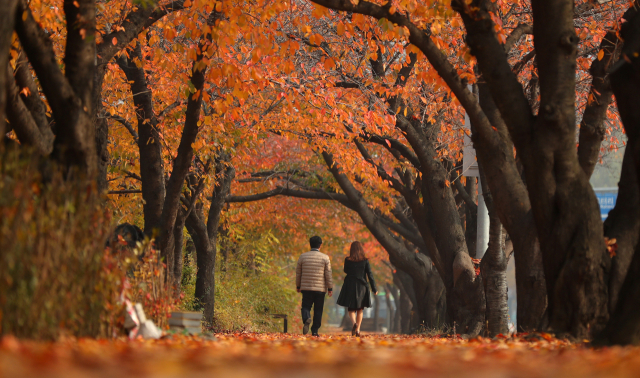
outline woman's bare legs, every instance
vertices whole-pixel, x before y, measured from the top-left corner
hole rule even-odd
[[[351,319],[353,325],[352,332],[352,336],[355,335],[355,331],[357,327],[357,322],[356,315],[357,311],[348,311],[349,318]]]
[[[359,335],[360,329],[360,328],[363,318],[363,309],[358,309],[357,312],[356,316],[355,316],[357,324],[357,332]]]
[[[348,311],[349,318],[351,319],[352,323],[352,324],[356,324],[357,321],[356,316],[357,311]]]

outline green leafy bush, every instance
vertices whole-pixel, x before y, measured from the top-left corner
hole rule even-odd
[[[14,154],[5,153],[0,163],[0,334],[12,334],[19,337],[43,339],[55,339],[62,335],[85,336],[107,336],[113,334],[118,316],[122,311],[117,302],[124,276],[123,267],[114,256],[105,252],[105,242],[112,225],[110,213],[105,210],[95,187],[90,183],[64,180],[61,174],[52,174],[44,181],[33,159],[22,159]]]
[[[239,331],[262,332],[283,332],[283,319],[273,318],[272,314],[288,314],[290,327],[297,313],[296,309],[299,301],[294,284],[290,282],[287,272],[277,264],[273,264],[273,252],[270,247],[279,241],[269,233],[263,233],[254,237],[242,237],[234,240],[233,252],[224,258],[221,252],[218,256],[216,270],[215,314],[213,332]],[[195,283],[197,268],[193,254],[186,253],[183,268],[182,290],[185,296],[179,308],[184,310],[197,311],[198,307],[194,301]]]
[[[224,272],[220,272],[216,278],[216,307],[214,329],[220,331],[283,332],[282,319],[274,319],[271,314],[287,314],[291,323],[297,303],[297,294],[288,279],[275,268],[269,272],[259,272],[255,273],[233,267]]]

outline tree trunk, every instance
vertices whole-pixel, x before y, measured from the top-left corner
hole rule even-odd
[[[374,294],[376,293],[370,293],[373,295],[374,299],[374,313],[373,328],[373,332],[378,332],[379,328],[379,305],[380,301],[378,295]]]
[[[615,309],[606,327],[596,340],[596,344],[601,344],[609,345],[613,344],[622,345],[640,345],[640,246],[637,246],[625,280],[621,288]]]
[[[636,178],[637,172],[632,156],[631,144],[627,144],[623,161],[618,195],[615,208],[610,211],[604,223],[604,235],[610,239],[614,239],[617,246],[612,262],[609,280],[609,310],[612,314],[616,306],[619,293],[640,240],[640,187]]]
[[[394,296],[395,306],[395,315],[393,321],[393,334],[402,334],[402,319],[401,300],[402,302],[400,291],[394,284],[392,288],[393,290],[392,292]]]
[[[547,297],[541,251],[527,190],[518,170],[513,154],[513,146],[506,126],[492,98],[486,83],[479,83],[479,102],[491,123],[498,129],[498,133],[481,133],[476,125],[472,123],[472,139],[477,152],[478,161],[482,166],[486,184],[491,192],[496,213],[513,241],[516,272],[517,308],[517,317],[518,329],[525,332],[540,330],[545,322],[544,318],[547,305]]]
[[[11,47],[14,28],[14,21],[16,17],[16,12],[17,0],[2,0],[0,3],[0,8],[2,11],[0,14],[0,137],[3,137],[8,130],[5,130],[5,118],[6,98],[5,83],[9,79],[5,74],[9,68],[9,52]]]
[[[193,157],[193,145],[200,130],[199,123],[203,97],[203,90],[206,79],[205,75],[209,60],[205,58],[205,53],[212,42],[212,33],[208,32],[201,39],[198,45],[196,59],[192,64],[191,80],[195,93],[188,94],[184,125],[176,157],[173,161],[171,175],[167,183],[165,197],[161,215],[159,242],[159,247],[162,257],[166,257],[172,248],[169,242],[180,205],[180,197],[185,179],[191,166]],[[223,15],[213,10],[207,20],[207,24],[210,28],[215,24],[215,20]],[[213,306],[208,313],[213,320]],[[213,293],[211,293],[211,306],[213,305]],[[205,308],[205,319],[208,311]]]
[[[129,58],[124,54],[116,60],[129,81],[135,109],[137,121],[139,137],[137,141],[140,159],[140,171],[144,219],[144,232],[151,237],[160,231],[165,195],[165,184],[163,160],[161,143],[157,128],[157,121],[153,107],[153,94],[148,86],[144,66],[144,61],[139,42],[134,47],[127,50]],[[169,256],[165,255],[165,261],[169,263]]]
[[[94,77],[93,94],[93,101],[95,105],[95,114],[94,118],[95,132],[95,138],[97,157],[97,184],[99,192],[104,192],[108,191],[108,183],[107,175],[110,157],[108,149],[109,125],[105,112],[104,106],[102,102],[102,92],[104,80],[107,68],[107,64],[98,64]]]
[[[507,267],[507,259],[504,248],[504,238],[503,227],[497,214],[492,194],[486,184],[483,184],[483,194],[489,212],[490,222],[490,231],[488,248],[482,259],[480,266],[480,271],[482,276],[486,299],[486,318],[487,330],[490,336],[495,336],[499,334],[508,335],[508,306],[507,277],[506,273]]]
[[[180,211],[177,216],[176,223],[174,229],[174,250],[172,256],[173,262],[171,268],[167,264],[167,271],[171,273],[169,281],[171,283],[175,286],[176,292],[179,293],[181,289],[182,276],[184,256],[183,257],[183,252],[184,230],[186,221],[184,211]]]
[[[394,326],[395,324],[395,317],[397,309],[392,306],[391,299],[393,296],[395,304],[399,303],[395,301],[395,296],[392,289],[392,286],[387,282],[385,285],[386,290],[385,291],[385,298],[387,306],[387,322],[388,326],[387,333],[391,334],[395,332]]]
[[[399,305],[400,319],[400,332],[403,334],[410,334],[412,329],[411,324],[411,316],[413,305],[411,292],[405,288],[412,288],[411,276],[400,270],[397,270],[397,273],[393,275],[394,285],[400,290],[400,301]]]
[[[469,206],[466,206],[465,237],[470,257],[476,258],[477,228],[477,210],[473,211]],[[472,201],[477,204],[477,179],[474,177],[467,177],[465,189],[471,198]]]
[[[628,222],[632,225],[626,236],[628,240],[621,241],[623,249],[617,267],[614,262],[613,274],[617,274],[624,268],[622,259],[626,259],[627,251],[635,241],[636,247],[624,281],[617,297],[615,309],[607,326],[599,338],[599,343],[612,344],[640,344],[640,246],[637,241],[638,235],[638,230],[633,228],[633,224],[637,223],[638,211],[627,219],[617,213],[619,205],[621,214],[626,212],[621,208],[627,206],[632,207],[637,205],[640,185],[640,109],[637,105],[637,101],[640,97],[640,62],[638,58],[640,50],[640,13],[638,9],[639,4],[637,0],[623,16],[626,22],[622,24],[620,34],[624,44],[622,52],[624,59],[620,61],[619,66],[611,75],[611,84],[628,140],[624,158],[620,186],[619,200],[627,200],[631,203],[618,202],[611,223],[617,223],[619,216],[621,222]],[[629,182],[634,176],[631,171],[635,171],[635,181],[637,186],[633,189],[633,184]]]
[[[235,173],[234,168],[228,164],[228,156],[220,155],[216,160],[216,177],[206,224],[203,211],[203,204],[199,202],[186,219],[186,225],[196,248],[198,270],[196,280],[195,297],[204,310],[204,320],[206,324],[213,324],[215,312],[215,272],[218,231],[221,213],[226,202]]]
[[[65,70],[63,74],[58,65],[53,47],[48,35],[35,20],[27,2],[18,0],[18,8],[15,14],[15,30],[22,46],[38,78],[39,83],[51,109],[56,125],[56,136],[54,143],[53,156],[67,172],[69,178],[83,177],[92,180],[96,173],[97,164],[93,123],[92,118],[95,110],[92,97],[93,79],[95,68],[95,21],[95,2],[91,0],[82,0],[74,1],[66,0],[63,7],[67,24],[64,62]]]
[[[483,327],[485,306],[484,293],[480,280],[476,278],[475,271],[467,249],[464,234],[453,196],[452,187],[446,185],[448,175],[438,158],[434,147],[421,128],[415,126],[403,117],[399,116],[397,125],[405,134],[420,161],[423,179],[421,190],[425,204],[425,209],[428,219],[432,220],[429,225],[443,265],[439,271],[446,289],[446,296],[447,314],[451,320],[457,323],[466,334],[477,335]]]
[[[618,57],[619,49],[615,49],[619,42],[616,32],[612,30],[607,33],[602,40],[599,49],[604,53],[601,59],[594,59],[591,64],[590,71],[592,78],[591,86],[588,97],[588,102],[585,108],[580,126],[578,150],[578,158],[581,167],[589,178],[592,174],[599,159],[601,143],[604,139],[606,132],[605,122],[607,110],[612,100],[612,91],[609,78],[607,71],[613,64]]]
[[[415,294],[415,302],[413,309],[418,316],[419,323],[430,329],[437,328],[443,325],[446,321],[447,312],[446,299],[446,292],[444,284],[439,274],[433,266],[424,266],[425,275],[413,278],[413,290]]]

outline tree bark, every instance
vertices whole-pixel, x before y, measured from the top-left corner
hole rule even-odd
[[[415,299],[412,300],[412,295],[413,285],[411,277],[406,273],[398,269],[393,276],[394,285],[398,287],[400,292],[400,302],[399,307],[401,318],[400,330],[402,334],[410,334],[412,329],[411,323],[412,317],[412,310]]]
[[[96,46],[97,69],[94,76],[93,101],[96,109],[94,119],[96,139],[96,145],[98,164],[98,177],[97,181],[99,190],[104,191],[108,190],[107,173],[109,159],[108,146],[109,124],[106,119],[102,99],[102,88],[108,62],[120,51],[130,44],[141,32],[166,15],[172,12],[183,9],[184,0],[178,0],[161,7],[155,2],[138,7],[127,15],[121,24],[121,28],[103,36],[102,42]]]
[[[604,223],[604,235],[610,239],[615,239],[617,247],[612,262],[609,280],[609,310],[612,314],[616,306],[618,297],[634,254],[638,246],[640,239],[640,186],[638,185],[637,172],[632,156],[632,149],[628,143],[624,154],[618,195],[615,208],[610,211]]]
[[[490,221],[489,240],[488,248],[481,261],[480,270],[482,276],[486,299],[486,318],[487,330],[490,336],[495,336],[499,334],[507,335],[509,331],[508,326],[508,321],[509,317],[508,310],[507,276],[506,273],[508,260],[505,254],[503,227],[497,214],[493,197],[489,189],[487,184],[483,184],[483,195],[488,208]],[[484,182],[487,180],[480,180]]]
[[[478,85],[479,102],[492,125],[495,125],[497,132],[480,132],[481,128],[472,123],[472,140],[476,149],[479,164],[483,167],[483,175],[491,193],[496,213],[513,241],[516,271],[517,301],[517,316],[518,330],[527,332],[540,330],[545,323],[544,317],[547,306],[547,296],[541,251],[528,194],[513,156],[513,146],[506,127],[485,83],[481,81]]]
[[[36,22],[25,0],[20,0],[15,15],[15,29],[24,50],[37,75],[39,82],[51,108],[56,125],[56,137],[54,141],[53,157],[69,172],[76,172],[92,180],[96,173],[97,163],[92,115],[94,111],[92,98],[93,76],[95,69],[95,2],[91,0],[72,1],[66,0],[63,7],[67,23],[67,36],[65,48],[65,73],[63,74],[57,63],[52,43],[47,34]]]
[[[7,101],[6,102],[7,95],[4,89],[6,86],[6,81],[10,79],[4,74],[9,68],[9,52],[11,47],[13,31],[14,31],[14,21],[16,13],[17,0],[2,0],[0,3],[0,9],[4,10],[0,14],[0,137],[3,138],[5,134],[9,130],[5,130],[5,121],[6,114],[5,110]]]
[[[468,31],[468,42],[472,52],[477,58],[480,69],[523,163],[531,206],[542,251],[547,293],[549,298],[548,309],[551,330],[560,333],[570,333],[579,338],[588,338],[593,330],[601,329],[608,317],[606,275],[608,263],[601,234],[602,229],[598,205],[587,176],[579,165],[575,144],[575,74],[577,37],[573,25],[573,2],[568,0],[559,1],[537,0],[532,1],[534,21],[534,39],[540,86],[541,102],[538,116],[534,117],[520,84],[510,67],[494,32],[489,12],[494,5],[484,0],[477,2],[482,9],[473,17],[460,1],[458,7]]]
[[[184,256],[183,255],[184,229],[186,220],[184,210],[178,212],[175,226],[174,227],[174,250],[172,254],[172,259],[171,266],[167,263],[167,270],[169,279],[169,283],[175,287],[177,293],[179,293],[181,289],[182,276]]]
[[[133,47],[128,49],[129,59],[123,54],[116,60],[129,82],[135,109],[138,128],[138,144],[140,160],[140,172],[143,202],[144,224],[144,232],[151,237],[160,231],[165,195],[165,187],[164,168],[161,142],[157,126],[158,122],[153,107],[153,95],[151,90],[148,86],[144,66],[144,61],[139,42]]]
[[[476,254],[477,234],[477,206],[475,210],[469,206],[466,207],[465,222],[465,238],[470,257],[475,258]],[[477,179],[474,177],[467,177],[465,189],[475,204],[477,204]]]
[[[23,101],[20,94],[13,75],[11,69],[7,67],[5,78],[6,78],[6,90],[2,92],[7,94],[6,105],[7,103],[6,112],[7,118],[10,126],[15,132],[21,144],[32,147],[37,154],[44,156],[49,155],[53,148],[53,144],[54,136],[47,124],[41,129],[33,116],[33,114]],[[37,91],[32,95],[37,97]]]
[[[390,334],[397,333],[395,325],[396,325],[396,319],[398,311],[398,306],[399,302],[394,288],[387,281],[386,286],[385,295],[388,311],[388,325],[389,323],[388,332]],[[392,297],[394,302],[395,306],[392,307],[391,301]]]
[[[374,309],[373,332],[378,332],[379,328],[379,313],[380,301],[378,296],[373,293],[372,294],[374,297]]]
[[[461,327],[462,332],[477,336],[484,325],[485,300],[480,279],[476,279],[476,275],[467,248],[462,227],[451,188],[445,185],[448,175],[446,171],[438,159],[436,151],[423,133],[402,116],[398,114],[397,118],[400,129],[405,132],[407,139],[417,155],[421,165],[423,178],[421,191],[426,205],[425,210],[428,218],[433,219],[429,224],[443,267],[440,273],[446,289],[447,296],[446,300],[448,316]]]
[[[195,297],[199,304],[204,310],[204,321],[208,324],[213,324],[215,312],[215,272],[217,248],[217,235],[221,213],[226,202],[235,173],[234,168],[228,164],[227,159],[217,159],[216,166],[216,182],[213,192],[209,212],[205,221],[202,202],[198,203],[186,220],[187,229],[192,238],[196,249],[198,270],[196,280]]]
[[[611,76],[611,84],[628,140],[620,185],[620,194],[626,199],[635,194],[629,207],[637,205],[640,182],[640,109],[637,105],[637,100],[640,96],[640,61],[638,57],[640,50],[640,14],[637,0],[622,17],[627,21],[622,26],[620,33],[621,38],[624,42],[620,63]],[[599,343],[610,344],[640,344],[640,247],[636,239],[636,245],[633,257],[615,304],[615,309],[607,326],[599,338]],[[638,236],[638,231],[631,226],[630,234],[631,238],[625,241],[623,247],[628,248]],[[634,179],[631,171],[635,171],[636,188],[627,180]],[[637,222],[638,211],[629,220],[632,224]],[[632,194],[627,192],[628,188],[636,191]],[[617,202],[622,206],[627,206],[627,203]],[[616,222],[619,215],[611,214],[616,216]]]
[[[169,243],[171,237],[180,203],[180,197],[184,181],[191,166],[193,155],[193,149],[192,145],[196,139],[200,128],[198,124],[200,116],[205,80],[205,75],[209,60],[204,60],[204,55],[212,41],[213,36],[210,31],[201,40],[198,46],[196,59],[193,63],[191,81],[196,92],[188,95],[184,126],[176,158],[173,161],[171,175],[166,186],[166,192],[161,215],[159,242],[159,247],[162,257],[166,258],[172,247]],[[209,16],[207,23],[208,27],[213,27],[216,21],[222,15],[214,10]],[[205,308],[205,319],[208,314],[213,320],[213,306],[208,313]],[[211,304],[213,300],[213,293],[211,293]]]
[[[615,31],[610,31],[605,36],[600,45],[600,50],[605,51],[601,60],[597,58],[592,62],[590,70],[592,77],[591,87],[589,93],[586,107],[583,113],[580,127],[578,151],[578,157],[580,165],[588,177],[591,177],[599,158],[601,143],[604,140],[606,129],[604,122],[606,118],[607,110],[612,100],[612,91],[607,73],[608,68],[617,60],[617,56],[616,45],[619,41]]]

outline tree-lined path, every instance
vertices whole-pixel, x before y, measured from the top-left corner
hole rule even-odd
[[[231,334],[216,336],[216,341],[187,337],[177,337],[156,341],[125,341],[65,340],[52,345],[17,341],[8,337],[0,342],[0,374],[5,377],[116,377],[120,376],[141,377],[256,377],[351,377],[355,378],[410,377],[559,377],[565,378],[616,377],[636,377],[640,367],[640,354],[638,348],[618,347],[601,350],[593,350],[582,345],[556,340],[545,334],[518,338],[490,340],[481,338],[470,340],[391,335],[366,336],[358,339],[348,336],[334,335],[317,338],[278,334]]]

